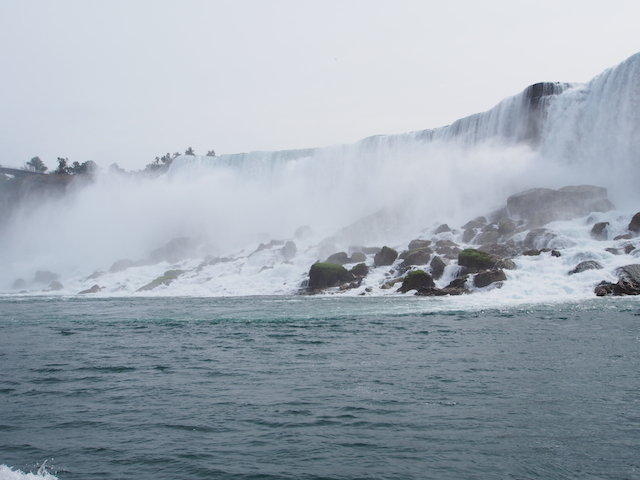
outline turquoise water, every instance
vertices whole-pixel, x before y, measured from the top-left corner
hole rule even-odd
[[[423,298],[252,297],[215,299],[191,298],[6,298],[0,299],[0,464],[33,473],[46,460],[48,471],[60,479],[166,479],[189,478],[252,479],[489,479],[640,479],[640,303],[635,299],[596,299],[586,302],[465,311]],[[5,467],[0,478],[11,478]]]

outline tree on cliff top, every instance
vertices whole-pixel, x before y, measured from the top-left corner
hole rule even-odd
[[[26,166],[36,172],[42,173],[47,172],[48,168],[37,155],[29,160],[31,161],[26,162]]]

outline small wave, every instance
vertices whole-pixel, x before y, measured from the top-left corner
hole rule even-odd
[[[47,471],[46,462],[44,462],[38,469],[36,473],[25,473],[20,470],[15,470],[6,465],[0,465],[0,480],[48,480],[58,480],[58,477],[48,472]]]

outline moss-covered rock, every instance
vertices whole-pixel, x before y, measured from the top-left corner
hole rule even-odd
[[[476,249],[464,249],[458,255],[458,265],[472,269],[479,270],[492,269],[496,262],[496,259],[491,256],[487,253]]]
[[[363,263],[359,263],[359,264],[355,266],[350,270],[349,269],[349,273],[353,274],[356,278],[364,278],[368,274],[369,270],[367,266]]]
[[[377,266],[387,266],[392,264],[396,260],[398,256],[398,252],[394,249],[386,246],[383,246],[381,250],[375,255],[374,260],[374,264],[377,268]]]
[[[397,290],[400,292],[405,293],[411,290],[416,290],[432,288],[435,286],[433,279],[430,275],[422,270],[415,270],[408,273],[403,282],[401,287]]]
[[[341,265],[323,262],[312,265],[309,272],[309,288],[313,290],[327,288],[337,286],[346,281],[351,280],[353,276]]]
[[[161,276],[153,280],[153,281],[137,290],[139,292],[145,291],[149,291],[154,289],[161,285],[169,285],[177,278],[186,271],[180,270],[168,270]]]

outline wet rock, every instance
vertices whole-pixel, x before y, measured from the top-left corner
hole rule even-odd
[[[514,221],[509,219],[508,219],[501,221],[498,226],[498,231],[501,236],[503,236],[512,233],[516,231],[517,227]]]
[[[17,278],[13,283],[11,288],[14,290],[22,290],[26,289],[27,285],[26,281],[21,278]]]
[[[614,236],[614,241],[623,240],[627,240],[632,238],[632,235],[628,233],[627,234],[619,235],[615,237]]]
[[[627,295],[640,295],[640,264],[632,264],[617,269],[616,274],[618,275],[619,281],[615,284],[608,282],[601,282],[595,289],[595,294],[598,296],[614,295],[618,296]]]
[[[476,235],[476,230],[473,228],[467,228],[463,233],[462,238],[462,242],[466,243],[470,243],[474,238]]]
[[[419,290],[425,288],[431,288],[436,287],[432,277],[427,273],[422,270],[415,270],[408,273],[398,291],[402,293],[405,293],[411,290]]]
[[[470,249],[465,249],[458,254],[458,264],[471,270],[479,270],[492,269],[498,259],[480,250]]]
[[[619,249],[611,247],[607,248],[605,248],[605,251],[614,255],[620,255],[620,253]]]
[[[491,229],[483,232],[476,237],[473,244],[479,245],[483,245],[496,243],[500,237],[499,231]]]
[[[514,261],[510,259],[501,259],[496,262],[495,267],[495,268],[500,269],[511,270],[515,270],[518,268],[517,267]]]
[[[538,229],[533,229],[527,234],[523,243],[524,247],[528,249],[541,249],[546,248],[550,241],[557,237],[557,235],[551,231],[544,228],[540,228]]]
[[[138,289],[137,292],[149,291],[154,289],[162,285],[168,286],[176,279],[186,271],[183,270],[169,270],[164,272],[162,276],[158,277],[151,282],[144,286]]]
[[[330,263],[339,265],[343,265],[349,262],[349,257],[347,253],[345,252],[338,252],[329,256],[325,261],[325,263]]]
[[[435,231],[435,235],[437,235],[441,233],[446,233],[451,231],[451,228],[446,224],[441,224]]]
[[[60,291],[64,289],[64,287],[59,281],[55,280],[50,283],[47,288],[46,291]]]
[[[586,260],[576,265],[573,269],[568,272],[568,275],[572,275],[574,274],[581,273],[588,270],[598,270],[603,268],[601,264],[596,261],[592,260]]]
[[[437,254],[442,256],[448,259],[457,259],[458,255],[462,250],[459,245],[452,241],[448,240],[438,240],[435,245]]]
[[[312,265],[309,272],[309,288],[314,290],[327,288],[337,286],[353,278],[343,266],[332,263],[317,263]]]
[[[354,252],[349,259],[349,263],[361,263],[366,261],[366,255],[362,252]]]
[[[438,279],[441,278],[444,272],[446,265],[445,261],[439,256],[434,256],[431,262],[431,273],[434,279]]]
[[[482,272],[477,274],[474,278],[474,285],[478,288],[482,288],[494,283],[506,280],[506,275],[502,269],[495,269],[486,272]]]
[[[419,265],[424,265],[428,264],[431,257],[430,253],[430,249],[416,249],[410,251],[406,256],[402,264],[401,263],[401,268],[405,268],[410,266]]]
[[[421,249],[430,247],[431,243],[433,243],[429,240],[415,239],[410,242],[408,246],[408,250],[410,250]]]
[[[629,254],[637,248],[635,246],[631,244],[627,244],[624,249],[625,254]]]
[[[361,279],[367,276],[369,272],[369,268],[363,263],[359,263],[350,270],[349,271],[355,278],[360,279]]]
[[[84,279],[85,283],[86,281],[96,279],[104,275],[106,273],[102,271],[96,271],[94,272],[86,278]]]
[[[91,294],[97,293],[101,291],[102,289],[103,288],[96,284],[90,288],[82,291],[78,293],[78,295]]]
[[[484,217],[477,217],[477,218],[468,222],[460,228],[465,229],[470,229],[483,228],[487,223],[487,219]]]
[[[628,227],[629,231],[637,233],[640,232],[640,211],[633,216],[633,217]]]
[[[395,249],[385,246],[383,246],[381,250],[375,255],[374,260],[374,266],[378,267],[379,266],[387,266],[393,264],[396,259],[397,259],[398,255],[397,251]]]
[[[594,224],[590,233],[591,238],[596,239],[594,240],[604,241],[608,239],[608,228],[609,222],[599,222]]]
[[[287,241],[284,245],[280,251],[285,261],[289,261],[291,260],[296,256],[297,252],[297,248],[296,244],[292,241]]]

